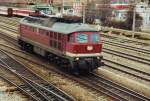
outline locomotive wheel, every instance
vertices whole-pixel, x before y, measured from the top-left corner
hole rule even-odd
[[[23,47],[23,51],[24,50],[31,53],[33,52],[33,46],[30,44],[23,42],[22,49]]]
[[[25,44],[22,40],[21,45],[21,49],[24,50],[25,50]]]
[[[18,42],[20,45],[22,50],[24,50],[28,52],[33,53],[33,46],[32,45],[20,40]]]
[[[80,73],[80,71],[78,67],[78,63],[74,62],[75,61],[70,61],[70,66],[68,68],[69,73],[77,75],[81,74]]]
[[[26,45],[27,52],[33,53],[33,46],[29,44]]]
[[[54,55],[48,52],[47,54],[46,52],[46,57],[51,63],[53,61]]]

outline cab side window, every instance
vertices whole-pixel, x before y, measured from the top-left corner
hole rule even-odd
[[[70,38],[67,40],[71,43],[75,42],[74,41],[74,34],[70,34],[68,38]]]

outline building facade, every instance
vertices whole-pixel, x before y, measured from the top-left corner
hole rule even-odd
[[[149,1],[144,1],[146,2],[141,2],[136,4],[136,11],[143,19],[143,26],[142,24],[141,28],[143,31],[147,31],[150,30],[150,6],[148,2]]]
[[[127,9],[131,6],[134,6],[136,11],[143,19],[142,26],[141,25],[141,30],[146,31],[150,29],[150,0],[137,0],[137,1],[135,0],[135,2],[131,0],[130,1],[128,0],[114,0],[111,2],[111,6],[113,9],[112,16],[113,14],[113,19],[117,21],[125,21],[126,19],[126,15],[129,9]]]
[[[112,0],[110,6],[111,4],[111,8],[113,8],[112,14],[113,18],[112,16],[113,20],[121,21],[125,21],[126,19],[126,15],[129,9],[130,5],[129,4],[129,0]]]

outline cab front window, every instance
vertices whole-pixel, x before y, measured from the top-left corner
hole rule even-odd
[[[91,38],[92,43],[98,43],[99,41],[99,34],[93,34],[92,33]]]
[[[88,35],[83,33],[78,33],[77,36],[77,42],[80,43],[88,43]]]

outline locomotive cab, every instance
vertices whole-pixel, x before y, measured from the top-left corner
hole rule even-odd
[[[84,32],[80,31],[82,32],[75,32],[69,35],[68,38],[67,52],[66,54],[71,57],[73,58],[74,62],[74,63],[78,69],[83,70],[91,71],[97,68],[101,65],[101,61],[102,57],[100,53],[101,53],[102,49],[102,44],[100,40],[100,33],[98,32]]]
[[[99,53],[103,50],[101,50],[102,48],[102,43],[100,41],[100,36],[98,32],[75,32],[77,33],[73,33],[69,35],[69,39],[68,40],[69,45],[68,47],[70,52],[75,54],[77,56],[78,54],[87,54],[87,53],[91,56],[90,54]],[[82,55],[78,55],[80,56]]]

